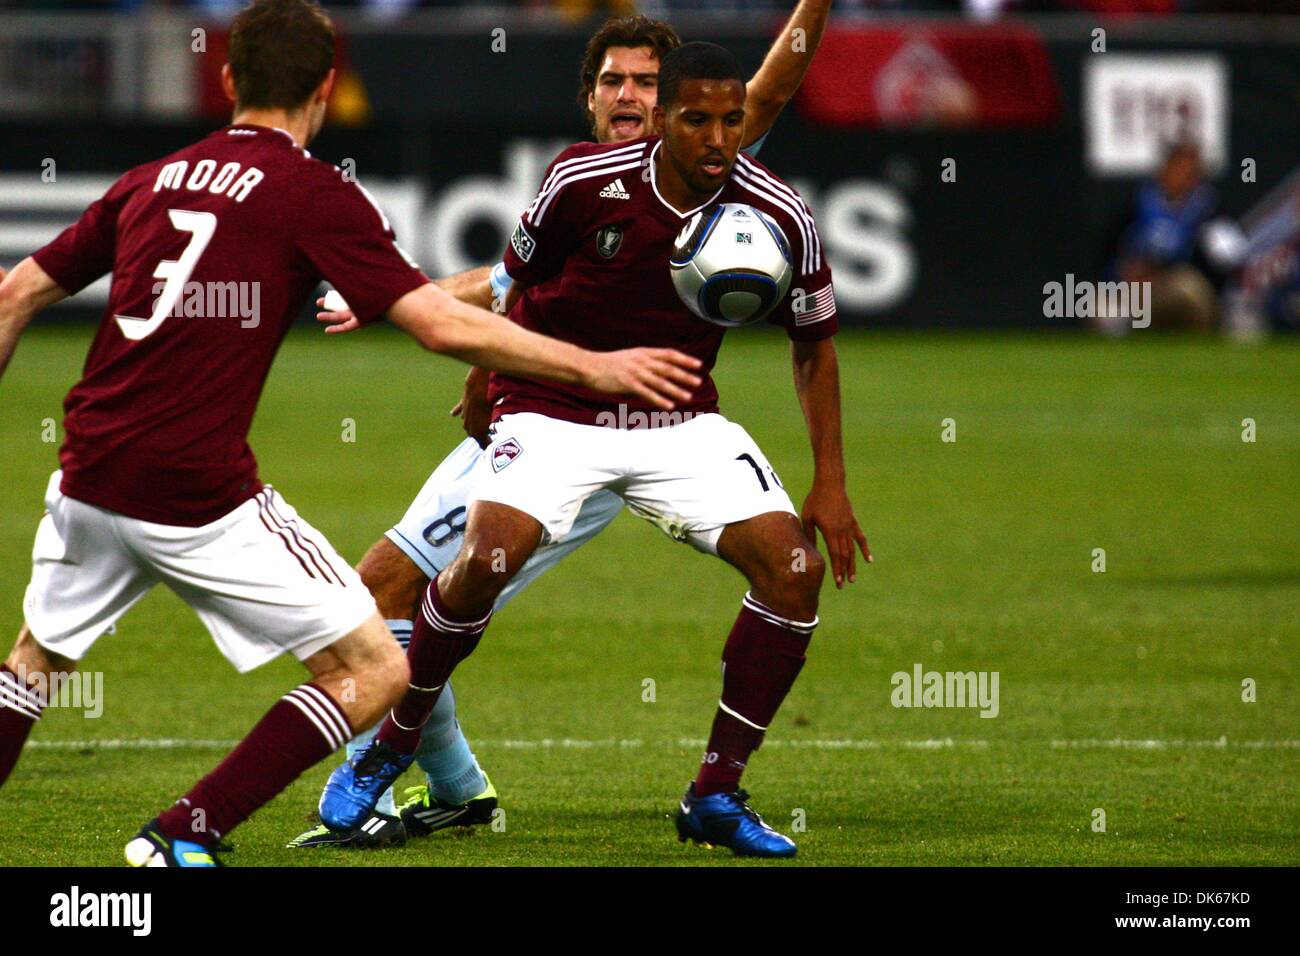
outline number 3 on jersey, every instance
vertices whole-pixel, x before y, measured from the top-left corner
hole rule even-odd
[[[119,315],[115,318],[125,337],[130,340],[138,341],[153,333],[174,309],[194,268],[213,235],[217,224],[216,216],[212,213],[170,209],[168,213],[172,224],[178,230],[191,233],[191,238],[178,260],[161,260],[152,274],[154,278],[166,281],[149,320]]]

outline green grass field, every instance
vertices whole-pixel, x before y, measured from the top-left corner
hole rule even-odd
[[[1142,336],[1120,343],[1066,337],[844,335],[840,338],[850,490],[878,560],[842,593],[827,585],[809,662],[746,777],[757,807],[780,830],[804,819],[798,865],[1300,864],[1300,520],[1300,342],[1249,347]],[[235,833],[232,865],[736,864],[731,854],[678,845],[668,815],[697,765],[718,693],[718,656],[744,587],[736,574],[627,515],[498,616],[479,651],[456,675],[463,725],[503,798],[505,830],[439,834],[384,853],[303,852],[282,845],[307,826],[330,764],[321,764]],[[0,864],[119,864],[125,839],[220,759],[213,741],[237,739],[302,672],[290,659],[240,677],[220,657],[196,618],[171,593],[154,592],[82,664],[105,675],[103,716],[50,708],[0,799]],[[446,412],[459,394],[460,368],[382,330],[336,339],[303,329],[291,335],[272,374],[253,432],[263,474],[352,560],[399,516],[430,470],[461,436]],[[42,442],[42,419],[56,418],[89,344],[89,328],[31,331],[1,386],[0,627],[17,632],[33,534],[57,446]],[[749,428],[800,503],[810,477],[810,457],[781,336],[745,331],[728,338],[718,374],[725,412]],[[890,675],[919,663],[929,670],[999,672],[1001,713],[892,707]],[[342,419],[356,420],[356,443],[341,442]],[[956,442],[940,441],[943,419],[956,420]],[[1094,548],[1106,549],[1106,573],[1092,572]],[[1243,679],[1256,681],[1257,702],[1242,702]],[[1242,441],[1242,419],[1256,421],[1257,441]],[[175,740],[173,749],[141,749],[137,741]],[[1106,811],[1106,832],[1092,830],[1095,808]],[[655,702],[642,701],[644,679],[655,680]]]

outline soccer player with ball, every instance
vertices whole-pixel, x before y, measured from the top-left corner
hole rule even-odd
[[[487,431],[491,416],[487,371],[475,368],[467,377],[463,399],[455,408],[469,436],[436,467],[400,521],[371,547],[356,568],[400,642],[405,646],[428,582],[455,559],[462,545],[472,475],[488,441]],[[404,842],[408,835],[421,836],[446,827],[488,823],[497,804],[496,789],[476,761],[457,718],[454,693],[448,685],[424,728],[416,762],[426,775],[425,783],[408,789],[408,798],[399,808],[390,789],[382,795],[373,815],[348,831],[320,825],[295,837],[288,846],[372,848]],[[586,112],[596,143],[627,143],[650,134],[660,60],[681,42],[671,25],[640,15],[610,18],[590,38],[581,64],[579,100]],[[798,86],[817,48],[830,8],[830,0],[800,0],[757,72],[747,83],[742,151],[753,157]],[[625,506],[615,492],[600,490],[585,498],[566,538],[541,544],[498,597],[496,610],[608,526]],[[503,262],[443,279],[438,284],[466,302],[483,306],[504,303],[511,279]],[[322,320],[338,323],[330,330],[345,330],[355,325],[342,297],[332,292],[322,302]],[[843,532],[827,536],[842,545],[831,554],[838,585],[846,568],[835,556],[851,549]],[[368,741],[374,733],[360,735],[348,748],[350,757]],[[610,195],[625,191],[614,181]]]
[[[488,393],[493,415],[491,442],[474,466],[462,548],[425,590],[408,649],[412,683],[371,744],[332,774],[321,801],[322,821],[344,832],[364,822],[387,787],[413,763],[423,727],[457,665],[475,649],[507,584],[538,548],[565,542],[588,499],[609,491],[675,539],[722,558],[743,573],[750,586],[723,650],[723,686],[704,760],[679,806],[678,837],[731,847],[737,854],[782,857],[795,854],[795,843],[764,824],[739,786],[743,770],[803,665],[814,628],[825,565],[812,540],[817,528],[826,536],[836,579],[854,580],[853,547],[871,559],[847,496],[841,443],[837,364],[831,337],[838,328],[831,279],[812,216],[796,191],[754,160],[738,154],[745,128],[746,88],[734,57],[716,45],[691,42],[668,53],[660,63],[654,135],[623,144],[576,144],[557,156],[513,235],[504,264],[514,283],[509,300],[516,323],[596,351],[635,345],[673,347],[700,359],[705,377],[714,365],[726,325],[769,312],[792,340],[796,387],[809,429],[815,464],[814,482],[799,519],[772,466],[744,429],[719,414],[717,389],[708,377],[678,409],[692,417],[660,428],[602,427],[611,415],[656,412],[647,402],[616,403],[584,387],[548,383],[526,375],[493,374]]]

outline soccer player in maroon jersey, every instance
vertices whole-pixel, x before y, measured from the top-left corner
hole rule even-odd
[[[374,743],[332,774],[321,802],[322,821],[332,829],[347,830],[370,813],[378,796],[412,761],[421,729],[453,670],[478,645],[501,591],[539,545],[565,540],[586,497],[608,489],[671,536],[732,563],[751,584],[723,651],[723,689],[703,763],[681,803],[677,819],[679,837],[729,846],[740,855],[791,856],[796,845],[764,824],[738,786],[744,768],[801,668],[814,627],[825,564],[814,546],[817,529],[826,539],[837,578],[855,579],[854,547],[871,559],[847,495],[841,442],[837,363],[831,337],[838,327],[831,278],[812,216],[797,193],[758,162],[738,154],[745,123],[745,87],[733,56],[714,44],[690,43],[662,59],[655,119],[663,134],[619,145],[576,144],[553,161],[534,202],[520,219],[506,256],[515,322],[594,349],[636,344],[680,347],[711,371],[725,330],[690,314],[677,295],[666,267],[675,239],[694,214],[718,202],[748,203],[774,218],[790,240],[795,276],[790,293],[772,316],[792,340],[796,385],[814,452],[814,482],[799,518],[767,459],[743,429],[722,417],[710,377],[665,421],[642,403],[616,403],[589,390],[508,373],[492,375],[493,435],[474,476],[464,546],[427,588],[408,651],[412,688],[385,721]]]
[[[635,395],[666,409],[689,397],[699,361],[664,349],[595,353],[533,333],[487,311],[461,303],[431,283],[396,245],[387,221],[360,186],[303,149],[321,127],[333,81],[333,30],[327,17],[310,0],[259,0],[234,19],[223,83],[236,108],[232,124],[169,156],[129,171],[72,226],[0,282],[0,373],[34,314],[112,270],[110,299],[80,380],[65,399],[65,441],[48,487],[18,641],[0,669],[0,783],[9,774],[42,707],[53,674],[69,672],[99,637],[156,584],[165,583],[197,612],[228,659],[243,672],[287,651],[302,660],[313,678],[285,695],[216,769],[136,835],[125,850],[131,865],[212,866],[223,837],[307,769],[383,715],[407,684],[408,666],[359,577],[273,487],[261,483],[246,435],[276,348],[322,277],[343,290],[362,321],[386,318],[431,350],[498,369]]]
[[[400,644],[408,641],[421,598],[431,579],[454,560],[462,541],[472,474],[486,444],[491,414],[487,370],[475,368],[467,376],[462,400],[451,413],[461,415],[467,438],[438,464],[401,519],[367,551],[356,568]],[[408,799],[399,806],[391,790],[381,797],[372,815],[350,831],[334,831],[321,824],[297,836],[287,845],[300,848],[331,846],[367,848],[403,843],[409,835],[425,835],[445,827],[489,823],[497,806],[497,791],[473,754],[456,713],[456,697],[449,683],[424,728],[416,759],[425,776],[421,784],[407,789]],[[626,143],[650,134],[660,59],[682,42],[670,24],[639,15],[607,19],[589,39],[579,71],[579,101],[597,143]],[[829,12],[830,0],[800,0],[753,77],[746,83],[746,116],[741,151],[755,157],[785,104],[795,94],[817,48]],[[495,602],[498,610],[574,551],[600,534],[623,509],[623,500],[611,491],[597,491],[584,501],[566,539],[538,547]],[[504,299],[510,280],[503,262],[438,281],[463,300],[486,307]],[[369,743],[377,728],[357,736],[347,747],[349,758]],[[323,319],[345,327],[349,312],[322,312]]]

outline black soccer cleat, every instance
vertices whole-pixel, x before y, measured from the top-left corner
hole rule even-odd
[[[287,848],[304,848],[333,847],[351,849],[378,849],[391,846],[395,847],[404,845],[407,840],[407,830],[401,818],[375,812],[359,826],[349,831],[333,831],[322,824],[299,835],[287,844]]]
[[[465,827],[490,823],[498,805],[497,792],[485,773],[486,787],[480,794],[464,804],[450,804],[433,797],[427,785],[407,788],[406,793],[409,798],[398,810],[408,833],[412,836],[425,836],[439,830],[454,826]]]

